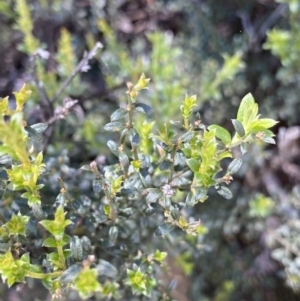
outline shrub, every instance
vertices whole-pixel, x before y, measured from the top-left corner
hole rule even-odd
[[[231,192],[226,186],[233,180],[232,175],[237,172],[242,163],[242,158],[235,158],[223,172],[221,161],[225,158],[232,158],[234,148],[240,147],[242,155],[246,152],[249,144],[259,140],[274,144],[273,133],[268,129],[276,124],[275,120],[259,117],[258,107],[250,93],[241,102],[236,119],[231,119],[236,133],[232,136],[227,130],[217,125],[204,126],[197,112],[193,117],[193,109],[196,105],[196,96],[186,96],[180,107],[183,120],[166,123],[163,131],[154,132],[148,137],[141,137],[134,125],[135,114],[152,114],[152,107],[138,100],[140,91],[148,88],[149,79],[143,74],[135,85],[128,82],[127,104],[113,112],[110,122],[103,127],[105,131],[120,133],[119,142],[109,140],[107,144],[112,153],[119,159],[117,163],[101,167],[94,161],[81,168],[93,174],[92,186],[94,193],[90,200],[84,193],[74,193],[62,179],[58,178],[61,188],[55,202],[48,199],[45,204],[40,192],[50,180],[46,174],[47,164],[43,163],[43,153],[36,151],[36,143],[40,143],[47,124],[40,123],[31,125],[26,124],[23,108],[31,93],[25,86],[16,94],[16,109],[11,109],[7,98],[1,100],[1,144],[0,149],[2,169],[7,174],[1,181],[2,200],[5,205],[1,230],[1,277],[10,286],[27,278],[42,279],[43,284],[56,296],[69,288],[75,288],[83,299],[97,293],[100,298],[127,296],[129,286],[134,294],[158,297],[161,285],[155,274],[166,256],[165,252],[157,249],[158,239],[152,236],[164,237],[174,228],[180,229],[190,235],[202,235],[207,231],[201,221],[195,221],[188,208],[206,200],[208,191],[212,187],[227,200],[231,198]],[[154,141],[151,155],[140,152],[139,146],[144,138]],[[42,256],[38,258],[34,255],[40,252]],[[17,199],[20,206],[13,206]]]

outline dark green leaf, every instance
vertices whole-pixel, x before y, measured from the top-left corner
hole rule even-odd
[[[148,216],[153,214],[156,213],[162,213],[164,212],[164,208],[158,203],[152,203],[150,204],[149,204],[147,209],[145,210],[147,211],[145,211]]]
[[[205,198],[207,194],[207,189],[203,188],[195,188],[195,193],[194,191],[196,201],[200,201],[204,199],[205,199]]]
[[[34,124],[30,126],[32,128],[39,133],[43,133],[48,127],[48,125],[44,123],[36,123],[38,124]]]
[[[6,183],[4,181],[0,180],[0,191],[3,190],[7,189],[6,188]]]
[[[74,280],[78,274],[82,269],[82,268],[79,264],[75,264],[71,266],[68,269],[63,272],[59,279],[60,282],[66,284],[74,281]]]
[[[233,160],[229,165],[227,169],[227,171],[230,175],[236,173],[240,168],[242,164],[242,159],[238,158],[237,158]]]
[[[11,164],[12,160],[12,158],[8,155],[4,154],[6,155],[1,155],[0,158],[0,164]]]
[[[40,205],[38,204],[33,204],[31,208],[32,212],[36,219],[40,220],[44,218],[44,213]]]
[[[38,132],[38,131],[31,127],[26,126],[25,129],[28,133],[29,138],[34,141],[37,142],[42,142],[43,138],[41,134],[41,133]]]
[[[186,164],[186,158],[183,152],[179,151],[177,152],[176,152],[174,160],[174,165],[176,165],[185,166]]]
[[[227,199],[231,199],[232,197],[232,193],[227,187],[221,186],[220,187],[217,191],[217,193],[221,195],[223,197]]]
[[[133,147],[137,147],[139,145],[140,141],[140,137],[138,133],[136,132],[130,139]]]
[[[118,271],[115,266],[110,263],[107,261],[101,259],[100,258],[99,263],[96,267],[97,272],[99,276],[106,276],[111,278],[115,278],[118,274]]]
[[[159,167],[161,171],[162,170],[163,172],[163,170],[167,170],[171,168],[169,167],[171,167],[173,163],[169,160],[167,159],[165,160],[161,163]]]
[[[180,217],[180,213],[178,209],[179,208],[176,208],[172,207],[170,211],[171,213],[171,215],[174,220],[178,220]]]
[[[133,212],[134,214],[134,209],[132,207],[128,207],[124,209],[119,211],[118,213],[120,217],[121,216],[126,217],[126,218],[132,216]]]
[[[194,136],[194,132],[189,131],[187,132],[180,137],[180,140],[185,143],[189,142]]]
[[[234,125],[235,130],[240,137],[244,137],[245,135],[245,130],[242,123],[235,119],[232,119],[233,127]]]
[[[166,143],[162,141],[157,139],[158,138],[153,138],[153,142],[161,147],[162,147],[163,150],[167,152],[170,152],[170,148]]]
[[[94,179],[93,182],[93,189],[96,194],[100,193],[100,192],[102,189],[102,181],[99,179]]]
[[[119,156],[119,159],[120,163],[123,168],[127,168],[129,165],[129,161],[128,157],[124,152],[120,152],[118,158]]]
[[[267,137],[261,140],[263,141],[270,144],[276,144],[276,142],[273,138],[269,137]]]
[[[160,189],[156,188],[149,188],[147,189],[148,193],[146,197],[147,204],[148,203],[153,203],[157,201],[162,195],[162,191]]]
[[[104,126],[104,130],[112,132],[117,132],[123,130],[125,128],[125,124],[121,122],[116,121],[114,122],[108,123]]]
[[[174,229],[174,225],[170,223],[164,223],[155,230],[154,235],[155,236],[160,237],[158,236],[163,236],[167,234],[173,230]]]
[[[122,108],[120,108],[118,109],[112,113],[111,118],[112,123],[114,121],[116,121],[125,117],[128,113],[128,111]]]
[[[72,257],[77,261],[82,261],[83,259],[83,249],[82,242],[78,236],[73,236],[71,240],[70,247]]]
[[[240,149],[243,156],[246,152],[247,152],[249,148],[249,144],[245,142],[244,142],[242,143],[241,144]]]
[[[119,156],[119,145],[115,142],[111,140],[110,139],[107,143],[107,145],[111,151],[115,156]]]
[[[116,226],[112,226],[111,228],[110,226],[109,233],[109,240],[114,243],[116,242],[118,235],[118,227]]]
[[[195,200],[196,202],[194,194],[191,192],[189,192],[186,198],[185,202],[187,207],[192,208],[195,204]]]
[[[148,105],[143,103],[136,103],[135,106],[136,111],[147,114],[151,114],[153,111],[151,107],[151,106]]]
[[[11,246],[11,243],[10,242],[6,243],[2,243],[1,241],[0,246],[0,251],[5,253],[6,252],[8,251]]]
[[[90,239],[86,236],[82,236],[84,237],[81,237],[82,247],[83,245],[83,250],[87,252],[90,252],[92,248]]]
[[[119,191],[117,195],[120,196],[128,196],[132,195],[136,192],[136,188],[132,187],[128,188],[123,188]]]
[[[177,177],[173,179],[171,183],[172,187],[184,188],[185,186],[190,185],[191,182],[192,181],[184,176],[179,176],[181,177]]]

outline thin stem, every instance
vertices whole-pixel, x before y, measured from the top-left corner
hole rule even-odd
[[[254,141],[256,139],[250,138],[248,139],[244,139],[246,140],[242,139],[237,141],[236,142],[229,145],[224,149],[217,151],[216,154],[218,155],[226,151],[230,151],[231,149],[240,145],[243,143],[250,143]]]
[[[53,103],[58,100],[58,99],[62,94],[78,73],[82,71],[82,68],[86,66],[89,60],[93,58],[96,54],[98,49],[101,48],[102,48],[102,44],[99,42],[97,42],[93,49],[87,54],[86,54],[76,67],[71,74],[62,84],[60,88],[55,95],[51,101]]]
[[[129,129],[132,129],[133,127],[133,104],[132,100],[130,96],[128,96],[128,121]],[[135,161],[139,160],[138,155],[137,149],[138,148],[134,147],[131,143],[133,156]]]
[[[60,184],[63,191],[61,192],[64,193],[65,193],[67,197],[68,202],[69,201],[72,201],[72,197],[71,196],[68,192],[68,191],[65,186],[63,181],[60,176],[59,178],[58,176],[58,180]]]
[[[177,148],[176,145],[175,145],[172,150],[171,155],[170,161],[171,159],[172,165],[170,167],[170,171],[168,179],[169,184],[172,180],[174,171],[174,161],[176,153]]]
[[[62,246],[57,246],[58,256],[59,254],[59,260],[62,265],[63,270],[67,269],[66,268],[65,261],[65,257],[64,255]]]
[[[189,125],[188,118],[184,118],[184,126],[187,131],[189,129]]]

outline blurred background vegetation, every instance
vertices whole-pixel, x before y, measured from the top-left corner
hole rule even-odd
[[[19,89],[25,82],[30,83],[34,95],[26,108],[29,124],[48,121],[51,110],[60,111],[65,105],[62,100],[67,96],[78,100],[73,114],[51,126],[44,140],[47,167],[51,170],[50,177],[64,176],[70,190],[88,189],[86,182],[80,180],[74,169],[95,159],[100,165],[115,162],[106,145],[109,136],[101,130],[124,96],[127,81],[136,82],[142,72],[151,78],[151,93],[145,94],[145,101],[152,105],[157,115],[158,123],[140,121],[138,125],[141,135],[147,135],[153,126],[161,127],[170,119],[177,119],[179,105],[186,93],[198,95],[198,109],[204,124],[219,124],[233,131],[229,121],[235,114],[241,98],[251,91],[264,116],[280,121],[275,129],[277,146],[253,146],[246,155],[243,166],[232,185],[234,200],[224,200],[211,193],[210,200],[193,208],[195,219],[200,219],[209,230],[202,239],[171,236],[168,261],[172,272],[163,276],[177,279],[177,285],[173,292],[174,299],[182,301],[283,301],[300,299],[300,143],[300,0],[160,0],[28,0],[0,1],[0,96],[4,97]],[[9,290],[1,283],[0,300],[46,300],[46,292],[41,288],[33,291],[34,283],[27,286],[16,286]],[[75,78],[61,94],[57,93],[81,60],[85,50],[91,50],[99,40],[104,46],[90,62],[90,68]],[[54,197],[60,186],[54,179],[45,195]],[[55,106],[47,108],[47,98],[55,99]],[[45,89],[35,86],[37,78],[43,82]],[[151,145],[141,145],[145,152],[151,152]]]

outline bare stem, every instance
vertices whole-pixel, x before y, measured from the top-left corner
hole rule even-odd
[[[62,246],[57,246],[58,256],[59,254],[59,260],[63,268],[64,271],[66,268],[65,261],[65,257],[64,255]]]
[[[84,55],[83,59],[81,60],[77,66],[73,71],[69,77],[63,82],[60,88],[55,95],[51,101],[53,103],[58,100],[58,99],[62,94],[78,73],[81,72],[83,67],[87,65],[88,61],[93,58],[96,54],[98,49],[101,48],[102,48],[102,44],[99,42],[98,42],[91,51]]]

